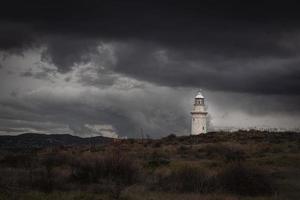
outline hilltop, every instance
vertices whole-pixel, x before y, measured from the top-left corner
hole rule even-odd
[[[51,134],[29,133],[25,133],[20,135],[12,136],[0,136],[0,149],[26,149],[43,148],[48,147],[69,146],[94,145],[104,144],[112,141],[112,139],[110,138],[100,136],[94,137],[84,138],[67,134]]]

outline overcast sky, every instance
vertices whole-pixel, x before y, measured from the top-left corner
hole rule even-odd
[[[140,137],[142,132],[152,137],[159,137],[174,133],[180,135],[189,134],[191,121],[190,113],[194,96],[201,87],[207,102],[211,130],[226,127],[246,128],[251,127],[263,128],[267,127],[293,129],[300,127],[300,15],[298,7],[285,1],[280,4],[273,1],[259,1],[259,3],[240,1],[176,1],[111,0],[103,1],[18,1],[11,0],[1,5],[0,12],[0,134],[16,134],[28,132],[55,133],[59,134],[68,133],[85,137],[98,135]]]

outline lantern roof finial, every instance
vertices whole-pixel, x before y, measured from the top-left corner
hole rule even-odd
[[[202,96],[202,91],[201,88],[195,98],[204,98],[203,94]]]

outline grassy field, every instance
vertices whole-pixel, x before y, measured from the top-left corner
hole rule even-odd
[[[185,136],[177,137],[173,135],[157,140],[147,139],[137,139],[117,140],[110,144],[95,146],[59,147],[34,150],[25,149],[15,152],[2,150],[0,156],[0,199],[13,199],[36,200],[43,199],[68,200],[75,199],[91,200],[120,199],[137,200],[141,199],[152,200],[160,199],[165,200],[185,200],[189,199],[218,200],[236,200],[240,199],[253,200],[269,200],[300,199],[300,133],[273,133],[252,131],[244,132],[240,131],[233,133],[220,132],[197,136]]]

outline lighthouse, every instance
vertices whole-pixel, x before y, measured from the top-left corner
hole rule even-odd
[[[207,132],[207,112],[206,112],[204,99],[205,99],[201,92],[200,90],[196,96],[195,95],[193,109],[191,113],[192,117],[191,135],[195,135],[208,133]]]

